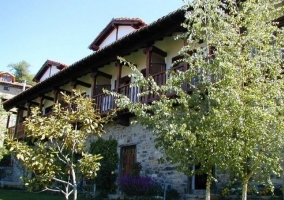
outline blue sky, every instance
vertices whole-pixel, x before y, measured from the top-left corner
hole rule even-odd
[[[7,66],[12,63],[17,63],[23,60],[27,61],[31,65],[30,70],[34,75],[48,58],[49,59],[70,65],[92,53],[88,48],[89,45],[105,26],[110,22],[112,18],[123,17],[137,17],[142,19],[148,24],[165,15],[183,6],[183,0],[0,0],[0,71],[8,71]]]

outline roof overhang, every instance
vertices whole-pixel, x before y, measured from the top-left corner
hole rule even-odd
[[[157,40],[160,40],[167,36],[169,36],[176,32],[180,32],[185,30],[181,26],[181,24],[184,20],[184,10],[180,9],[175,11],[140,29],[125,36],[113,43],[105,47],[97,52],[90,55],[78,61],[61,71],[49,78],[41,82],[11,99],[3,103],[4,109],[9,110],[17,105],[25,103],[36,98],[40,95],[42,95],[51,91],[55,88],[60,86],[66,84],[72,80],[80,77],[88,73],[97,71],[99,67],[100,68],[109,63],[117,60],[117,56],[126,56],[139,49],[144,48],[152,44]]]
[[[95,51],[99,50],[99,47],[103,41],[107,38],[110,33],[119,26],[130,26],[134,28],[134,29],[138,29],[143,27],[147,25],[140,19],[138,18],[114,18],[116,19],[112,19],[111,21],[101,32],[89,46],[89,49]]]
[[[38,83],[39,82],[41,78],[48,69],[51,66],[55,66],[60,70],[61,70],[67,67],[68,66],[64,64],[59,62],[53,61],[48,59],[42,66],[35,76],[34,75],[33,81]]]

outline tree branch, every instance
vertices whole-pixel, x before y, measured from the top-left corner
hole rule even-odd
[[[73,184],[70,183],[66,181],[53,177],[52,179],[55,181],[68,185],[72,187],[74,187]]]

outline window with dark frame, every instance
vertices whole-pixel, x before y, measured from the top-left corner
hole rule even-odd
[[[11,90],[10,89],[9,86],[4,86],[4,88],[3,89],[7,91]]]

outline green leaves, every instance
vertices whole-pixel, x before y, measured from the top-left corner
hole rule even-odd
[[[100,163],[98,161],[102,159],[103,158],[99,155],[85,154],[83,152],[82,157],[79,161],[79,165],[82,173],[85,174],[86,177],[90,179],[93,178],[95,178],[97,175],[97,171],[98,171],[100,167]]]
[[[86,143],[89,137],[102,135],[103,129],[103,125],[106,121],[106,119],[101,118],[100,114],[94,109],[92,100],[84,98],[78,91],[74,91],[74,95],[71,97],[64,94],[64,98],[67,104],[67,108],[63,108],[60,103],[56,103],[53,108],[53,112],[51,116],[42,116],[37,107],[32,109],[32,113],[25,123],[26,141],[18,141],[11,138],[7,138],[6,142],[11,152],[15,154],[29,173],[33,174],[32,178],[28,177],[22,178],[30,189],[45,188],[55,190],[51,187],[55,184],[63,186],[55,189],[68,196],[73,192],[77,190],[76,174],[77,170],[87,178],[94,178],[100,166],[99,162],[102,157],[99,155],[92,155],[85,153],[87,149]],[[75,196],[78,193],[74,192]]]
[[[280,164],[283,160],[280,154],[283,150],[284,128],[283,114],[284,108],[282,104],[283,90],[283,56],[281,50],[284,45],[284,29],[276,26],[273,21],[283,14],[283,7],[276,7],[274,0],[252,0],[242,1],[237,4],[232,0],[221,1],[217,0],[195,0],[185,6],[185,21],[182,25],[187,31],[176,38],[186,40],[187,44],[180,50],[181,62],[185,62],[189,69],[183,72],[176,72],[170,71],[166,85],[158,86],[151,77],[145,79],[134,66],[128,63],[133,70],[135,79],[134,85],[144,89],[139,95],[146,98],[148,94],[155,94],[159,97],[149,105],[132,102],[126,97],[117,94],[116,103],[122,108],[127,108],[138,116],[137,121],[145,126],[153,129],[153,133],[156,137],[156,146],[165,152],[169,161],[178,164],[177,168],[181,171],[190,175],[194,173],[210,173],[213,166],[218,166],[218,169],[233,172],[245,185],[253,174],[268,175],[275,172],[278,176],[283,169]],[[196,171],[191,171],[187,167],[200,164],[200,168]],[[186,82],[190,87],[190,91],[184,91],[183,86]],[[170,90],[177,98],[172,100],[168,95]],[[243,191],[244,196],[247,191]]]

